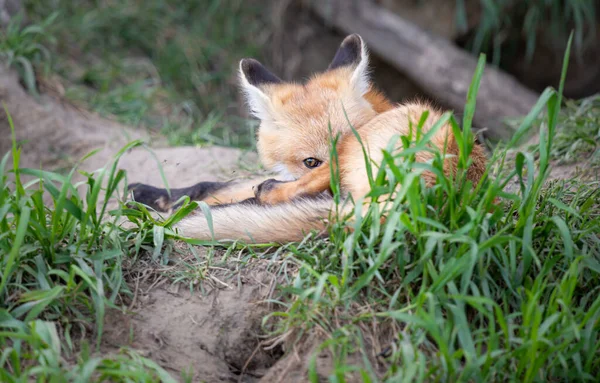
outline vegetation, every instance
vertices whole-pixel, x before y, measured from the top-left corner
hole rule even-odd
[[[115,1],[25,0],[28,15],[34,22],[41,23],[52,11],[59,15],[46,25],[45,32],[54,36],[52,67],[65,85],[67,98],[130,125],[139,125],[162,132],[172,145],[193,144],[216,144],[240,147],[252,147],[254,123],[240,117],[234,74],[241,56],[260,57],[259,42],[263,39],[260,18],[261,7],[243,0],[189,0],[173,2],[162,0],[139,1],[135,0]]]
[[[492,59],[497,66],[502,61],[501,51],[506,48],[514,50],[517,44],[524,38],[526,60],[531,59],[540,40],[553,41],[549,46],[565,49],[569,34],[573,29],[574,35],[575,48],[580,51],[584,48],[597,43],[595,27],[597,20],[597,2],[593,0],[572,1],[554,0],[497,0],[491,1],[479,0],[479,7],[481,15],[478,23],[474,28],[474,34],[469,44],[473,52],[493,52]],[[468,23],[467,10],[470,2],[463,0],[456,0],[456,19],[458,27],[467,33]]]
[[[94,338],[98,346],[102,335],[104,315],[107,309],[121,306],[124,297],[131,294],[123,276],[124,265],[132,262],[146,243],[153,243],[149,225],[142,225],[129,230],[118,225],[122,210],[108,211],[108,200],[102,200],[102,194],[115,197],[124,187],[125,172],[115,170],[119,158],[127,149],[140,144],[135,141],[123,149],[109,166],[92,174],[85,174],[85,182],[73,184],[74,168],[67,177],[55,173],[19,167],[20,150],[14,140],[14,129],[9,115],[9,121],[13,130],[13,151],[4,155],[0,164],[0,250],[1,256],[0,304],[0,380],[4,382],[26,381],[34,376],[39,381],[89,381],[92,376],[98,381],[106,379],[117,382],[135,378],[139,381],[154,381],[159,377],[164,382],[175,381],[155,363],[127,350],[118,355],[102,357],[92,357],[87,339]],[[79,186],[85,186],[85,192],[82,196],[76,191]],[[113,218],[103,221],[106,212]],[[28,175],[31,181],[23,181]],[[12,167],[8,162],[12,156]]]
[[[567,101],[559,120],[562,127],[558,132],[554,140],[554,146],[551,153],[552,158],[557,160],[561,164],[567,164],[575,162],[584,158],[590,158],[591,165],[600,165],[600,95],[596,95],[579,101]]]
[[[46,74],[49,69],[50,58],[51,54],[45,44],[49,44],[55,41],[52,35],[48,33],[48,29],[56,17],[56,13],[54,13],[37,24],[22,28],[22,14],[11,19],[6,28],[0,29],[0,58],[9,66],[16,67],[20,75],[28,90],[33,94],[37,94],[37,87],[35,71],[34,67],[41,68]]]

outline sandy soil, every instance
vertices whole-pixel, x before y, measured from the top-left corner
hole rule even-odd
[[[124,345],[142,351],[144,355],[159,363],[175,377],[181,376],[182,372],[192,371],[193,381],[220,382],[255,382],[281,357],[281,348],[266,351],[259,347],[261,340],[261,321],[270,308],[264,301],[273,295],[277,282],[275,275],[268,271],[265,262],[257,261],[236,272],[233,267],[226,266],[210,271],[203,283],[204,294],[197,290],[192,294],[188,286],[172,284],[164,275],[166,268],[154,270],[140,270],[134,282],[135,297],[128,315],[117,312],[107,315],[107,330],[103,337],[103,352],[114,352]]]

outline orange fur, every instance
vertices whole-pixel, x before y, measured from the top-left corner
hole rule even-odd
[[[369,92],[365,94],[364,98],[371,104],[371,105],[377,114],[385,112],[394,108],[394,104],[389,100],[387,98],[383,93],[372,87]]]

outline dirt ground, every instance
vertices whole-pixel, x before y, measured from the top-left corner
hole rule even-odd
[[[236,271],[232,262],[209,272],[203,283],[204,294],[198,291],[191,293],[188,286],[172,284],[165,276],[172,267],[140,269],[132,284],[135,294],[131,307],[131,314],[114,313],[107,315],[107,330],[103,336],[103,352],[115,352],[124,345],[140,351],[166,369],[175,377],[180,377],[182,372],[192,371],[192,381],[221,382],[255,382],[281,357],[281,347],[267,351],[260,347],[262,318],[269,312],[269,306],[264,301],[273,296],[277,282],[276,277],[267,268],[266,262],[258,261],[243,267],[241,272]],[[201,255],[203,250],[197,249]]]
[[[280,344],[267,351],[260,323],[265,314],[273,310],[265,301],[273,297],[282,278],[276,271],[277,265],[263,260],[253,260],[240,268],[238,260],[223,262],[201,275],[203,291],[191,293],[188,285],[173,285],[168,277],[174,266],[149,265],[145,268],[130,270],[129,281],[134,294],[129,313],[112,312],[107,315],[102,352],[116,352],[121,346],[128,346],[141,352],[171,372],[174,377],[181,377],[182,372],[193,370],[192,381],[221,382],[305,382],[309,358],[323,339],[316,334],[302,345],[291,350],[283,350]],[[148,142],[154,155],[144,147],[135,148],[122,157],[119,166],[128,172],[128,181],[148,183],[158,186],[162,184],[158,167],[160,163],[171,187],[180,187],[203,180],[220,180],[243,177],[257,170],[255,154],[227,148],[165,147],[164,142],[141,131],[132,129],[69,105],[56,95],[46,94],[38,101],[24,91],[14,73],[0,68],[0,101],[4,103],[15,124],[17,138],[23,145],[21,166],[43,168],[49,170],[68,169],[88,151],[99,148],[99,152],[80,166],[88,172],[102,167],[131,139],[142,139]],[[6,116],[3,112],[0,121],[0,150],[4,153],[10,149],[10,130]],[[331,355],[322,351],[317,359],[317,369],[323,381],[332,367]],[[555,167],[550,178],[570,178],[575,174],[577,165]],[[179,245],[179,260],[198,264],[187,246]],[[198,258],[207,257],[206,248],[195,247]]]

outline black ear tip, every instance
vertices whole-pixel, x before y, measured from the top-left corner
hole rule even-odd
[[[240,69],[247,81],[252,85],[256,86],[264,84],[274,84],[281,83],[281,81],[278,77],[273,74],[258,61],[254,59],[250,58],[245,58],[240,61]]]
[[[262,65],[260,62],[254,59],[250,58],[244,58],[240,60],[240,68],[244,74],[248,74],[248,73],[261,67]]]
[[[360,62],[362,58],[363,44],[362,38],[357,34],[353,34],[346,37],[342,42],[328,69],[330,70],[351,65],[355,65]]]
[[[358,49],[362,46],[362,39],[359,34],[352,34],[348,36],[342,41],[341,45],[347,47],[347,46],[351,46]]]

